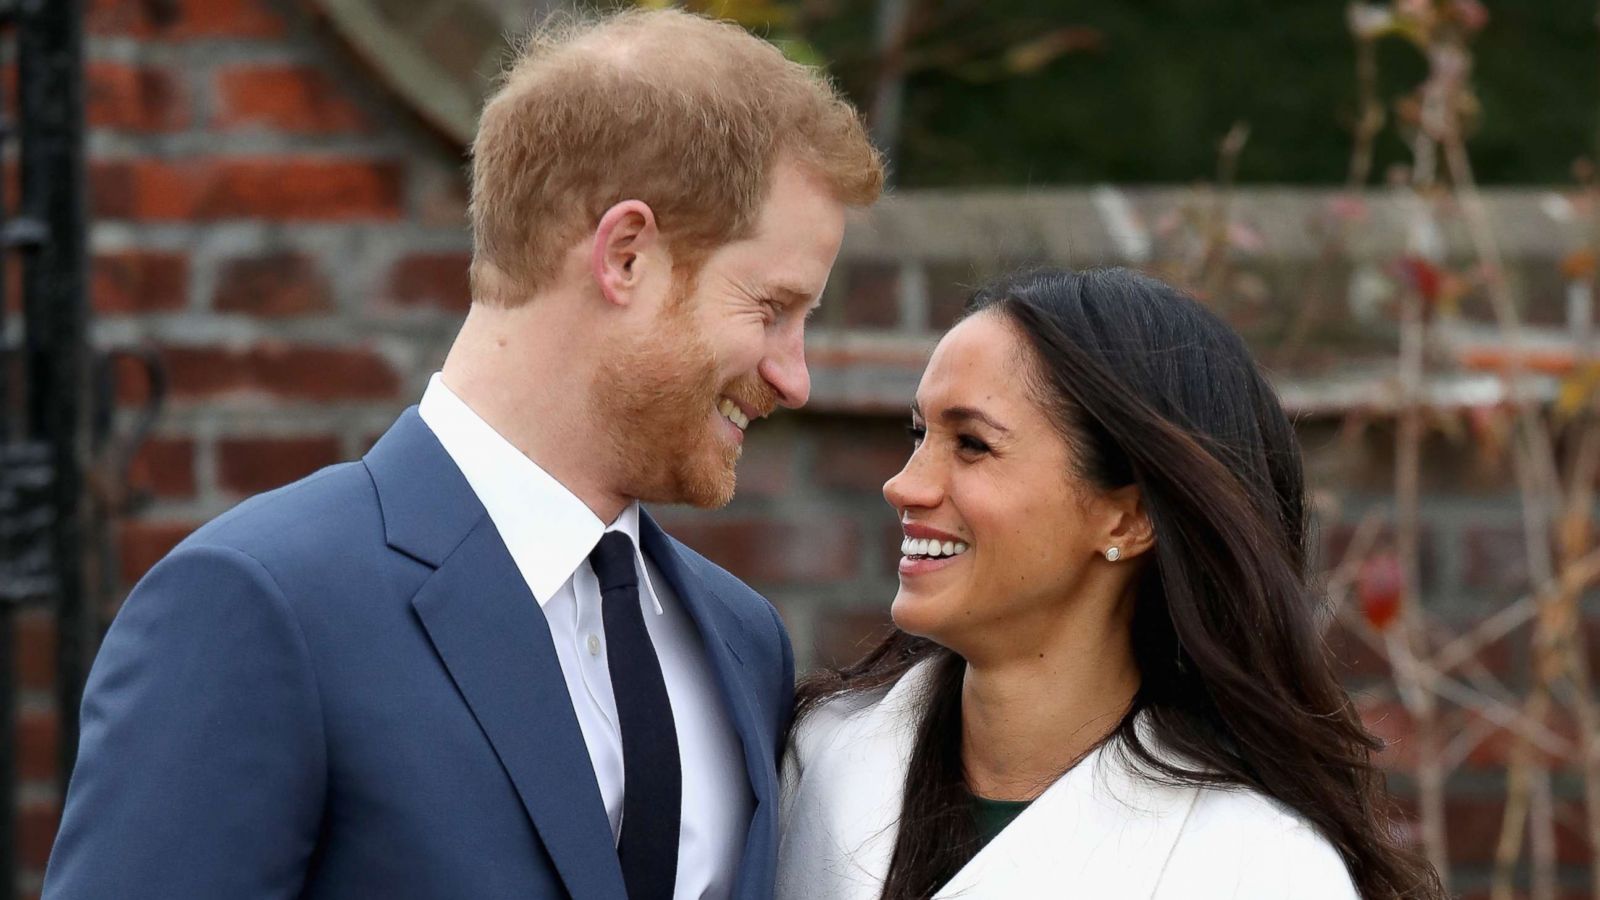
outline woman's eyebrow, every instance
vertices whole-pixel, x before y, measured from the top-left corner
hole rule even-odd
[[[1011,434],[1011,430],[977,408],[962,406],[957,406],[943,409],[939,415],[940,420],[948,424],[960,424],[971,421],[978,421],[997,431],[1007,435]],[[914,400],[911,404],[911,410],[914,416],[923,417],[920,405]]]

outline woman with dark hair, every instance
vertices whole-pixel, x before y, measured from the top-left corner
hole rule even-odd
[[[965,317],[934,350],[912,408],[912,457],[883,490],[905,529],[892,635],[854,666],[803,682],[785,776],[779,900],[924,900],[928,898],[1441,898],[1437,875],[1392,832],[1382,781],[1370,757],[1382,745],[1366,732],[1332,671],[1319,636],[1320,595],[1308,579],[1308,519],[1300,456],[1290,422],[1239,337],[1209,311],[1169,285],[1131,272],[1042,270],[1008,277],[976,293]]]

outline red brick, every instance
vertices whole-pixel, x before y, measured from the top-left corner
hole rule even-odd
[[[1335,663],[1335,668],[1342,680],[1358,682],[1390,678],[1391,671],[1386,655],[1369,647],[1367,643],[1341,623],[1335,622],[1330,627],[1324,638],[1329,652]]]
[[[147,0],[88,0],[85,20],[86,32],[96,35],[120,35],[177,40],[219,37],[265,38],[282,36],[286,30],[284,20],[272,10],[270,0],[168,0],[158,3]]]
[[[91,128],[147,133],[169,132],[183,129],[191,123],[188,99],[179,81],[171,71],[161,68],[106,62],[91,62],[86,69],[85,101],[87,122]]]
[[[1321,533],[1321,566],[1330,570],[1340,565],[1349,549],[1358,525],[1346,522],[1335,522],[1326,526]],[[1424,523],[1419,527],[1418,546],[1419,576],[1423,590],[1427,591],[1437,586],[1439,571],[1432,530]],[[1377,537],[1370,545],[1370,552],[1380,552],[1394,549],[1394,532],[1390,525],[1382,525]]]
[[[255,386],[272,394],[286,398],[311,401],[327,401],[353,399],[392,399],[398,392],[401,382],[392,368],[381,356],[368,350],[352,347],[313,347],[273,344],[262,344],[250,353],[249,368]]]
[[[1482,796],[1451,792],[1448,784],[1445,805],[1446,839],[1451,863],[1456,866],[1480,866],[1492,864],[1502,828],[1505,805],[1503,796]],[[1572,835],[1562,835],[1563,829],[1558,823],[1556,848],[1559,862],[1589,862],[1587,853],[1581,854],[1574,849]],[[1415,796],[1399,797],[1399,804],[1413,821],[1417,818]],[[1528,845],[1528,837],[1524,831],[1523,840],[1524,853]]]
[[[176,400],[195,400],[242,392],[262,394],[285,399],[316,401],[393,399],[401,384],[392,367],[378,354],[357,346],[320,347],[268,342],[244,350],[211,346],[162,348],[159,355],[166,371],[170,396]],[[119,381],[118,400],[132,406],[146,401],[149,387],[138,380],[131,364],[125,368],[127,376]]]
[[[1464,529],[1462,537],[1462,581],[1466,588],[1500,592],[1523,592],[1529,588],[1528,548],[1522,527],[1513,526],[1474,526]],[[1555,571],[1553,558],[1550,571]]]
[[[737,496],[744,498],[782,498],[790,495],[795,489],[795,441],[793,435],[780,427],[758,424],[747,438],[737,469]]]
[[[855,263],[847,266],[843,274],[846,284],[843,314],[844,324],[851,327],[894,328],[900,323],[899,299],[900,287],[900,270],[898,265],[879,263]]]
[[[427,226],[460,227],[468,221],[468,189],[467,180],[459,170],[426,168],[412,173],[415,195],[415,215],[419,224]]]
[[[283,253],[268,256],[228,260],[222,267],[212,304],[214,309],[223,312],[235,312],[264,317],[287,317],[327,311],[332,308],[331,289],[326,277],[314,259],[300,254]]]
[[[188,258],[185,254],[159,251],[125,251],[95,255],[91,277],[91,294],[94,311],[105,315],[134,314],[180,310],[186,306],[189,274]]]
[[[1497,770],[1507,769],[1513,754],[1521,742],[1520,738],[1506,729],[1496,726],[1485,739],[1469,752],[1463,764],[1466,768]],[[1534,759],[1546,768],[1553,771],[1570,770],[1576,771],[1575,759],[1565,754],[1557,755],[1546,752],[1535,745],[1532,749]],[[1552,715],[1544,723],[1546,729],[1560,738],[1570,747],[1577,748],[1578,730],[1573,722]],[[1477,713],[1471,713],[1471,719],[1481,718]]]
[[[820,667],[836,668],[855,662],[863,656],[893,629],[886,603],[882,608],[870,610],[848,610],[828,611],[819,615],[814,631],[814,657]]]
[[[905,429],[909,421],[909,410],[903,421],[875,420],[870,423],[850,423],[846,426],[826,431],[819,437],[812,478],[819,486],[859,492],[880,498],[885,482],[900,471],[909,459],[913,448]],[[885,516],[894,516],[886,501],[882,509]]]
[[[160,362],[164,369],[169,395],[179,399],[209,396],[244,387],[248,382],[247,359],[239,352],[213,347],[167,347],[159,351]],[[136,367],[129,365],[127,375],[118,379],[119,401],[131,405],[143,403],[148,395],[149,384],[139,380]]]
[[[58,717],[54,710],[26,710],[19,715],[17,721],[17,774],[20,779],[43,781],[53,779],[57,773],[60,747],[60,725]]]
[[[1376,756],[1376,762],[1383,768],[1393,771],[1410,771],[1417,762],[1414,725],[1409,713],[1402,704],[1392,701],[1373,701],[1360,697],[1356,702],[1364,725],[1371,733],[1385,742],[1386,748]]]
[[[853,520],[839,518],[776,521],[768,518],[729,518],[668,524],[667,531],[739,577],[760,584],[811,584],[849,580],[857,576],[859,567],[859,530]]]
[[[198,526],[190,522],[144,521],[135,520],[123,523],[119,530],[119,551],[123,583],[131,586]]]
[[[100,218],[140,221],[203,221],[248,218],[288,221],[304,220],[331,221],[394,219],[401,214],[401,166],[389,161],[290,157],[286,158],[158,160],[122,160],[96,163],[90,169],[90,195],[94,214]]]
[[[240,65],[221,70],[216,81],[219,109],[216,124],[219,129],[264,128],[300,134],[323,134],[366,131],[371,123],[330,78],[313,68],[290,65]]]
[[[22,867],[42,870],[46,865],[60,821],[60,808],[58,803],[51,801],[32,801],[20,805],[17,818],[17,860]]]
[[[397,305],[408,307],[432,307],[452,313],[465,313],[471,302],[469,277],[470,253],[420,253],[401,258],[391,269],[389,277],[389,294]]]
[[[273,489],[301,478],[341,459],[340,443],[335,437],[307,437],[303,438],[246,438],[220,440],[217,445],[219,480],[224,488],[242,494],[251,494]]]
[[[163,498],[192,498],[197,492],[195,469],[195,441],[185,438],[160,438],[145,441],[132,460],[129,472],[129,484],[136,490],[145,491]]]
[[[929,326],[936,331],[943,331],[953,326],[962,314],[980,279],[971,267],[946,264],[932,264],[927,267],[927,281]]]
[[[56,631],[54,618],[42,610],[26,610],[18,613],[14,621],[14,632],[16,668],[18,683],[23,690],[48,690],[54,683],[56,676]]]

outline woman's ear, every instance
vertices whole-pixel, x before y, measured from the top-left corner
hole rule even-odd
[[[1128,485],[1103,494],[1102,501],[1107,505],[1108,527],[1104,537],[1105,547],[1101,548],[1103,553],[1113,547],[1117,548],[1115,555],[1117,559],[1126,559],[1146,553],[1154,544],[1153,527],[1140,491],[1136,485]]]
[[[593,235],[590,258],[591,275],[606,301],[619,306],[627,306],[634,302],[643,277],[644,261],[662,253],[662,243],[653,210],[641,200],[625,200],[609,208],[602,217]]]

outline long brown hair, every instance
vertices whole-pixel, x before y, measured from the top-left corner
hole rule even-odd
[[[1085,271],[1043,269],[1008,276],[976,292],[966,312],[1004,315],[1033,351],[1032,389],[1077,457],[1081,476],[1103,489],[1137,484],[1157,538],[1137,581],[1131,639],[1142,682],[1131,708],[1111,736],[1148,776],[1177,783],[1244,786],[1287,805],[1332,844],[1364,898],[1443,898],[1436,872],[1397,837],[1381,773],[1371,759],[1383,744],[1365,730],[1333,670],[1320,635],[1323,601],[1308,573],[1309,520],[1301,459],[1291,422],[1237,334],[1193,299],[1160,281],[1121,269]],[[797,719],[833,695],[882,689],[923,659],[937,661],[931,699],[918,729],[884,900],[924,900],[967,862],[975,840],[959,747],[962,659],[929,641],[896,631],[853,666],[812,675],[799,686]],[[1138,717],[1168,755],[1152,753],[1132,726]]]

